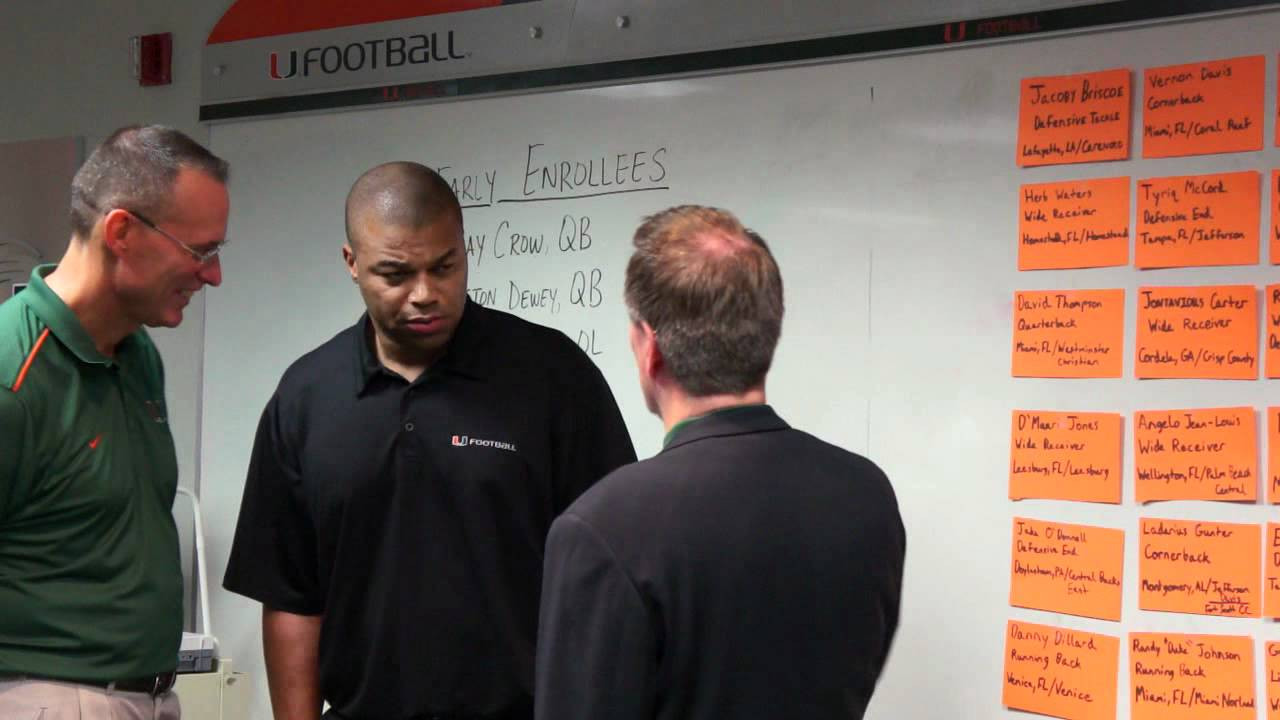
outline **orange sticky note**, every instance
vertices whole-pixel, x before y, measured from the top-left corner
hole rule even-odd
[[[1013,376],[1079,378],[1121,377],[1122,371],[1124,293],[1122,289],[1092,290],[1022,291],[1015,293],[1015,321],[1012,361]]]
[[[1257,264],[1259,260],[1260,174],[1255,171],[1233,173],[1141,179],[1137,184],[1138,208],[1134,264],[1144,269],[1190,266],[1233,265]]]
[[[1130,653],[1131,720],[1256,720],[1256,701],[1254,675],[1253,641],[1251,637],[1157,633],[1129,633]]]
[[[1238,617],[1261,617],[1261,529],[1260,525],[1142,518],[1140,524],[1139,608],[1146,610]]]
[[[1268,523],[1266,530],[1264,554],[1265,567],[1264,588],[1264,616],[1272,618],[1280,618],[1280,524],[1274,523]]]
[[[1280,504],[1280,407],[1269,407],[1267,413],[1268,475],[1267,473],[1268,499],[1271,504]]]
[[[1280,284],[1266,286],[1265,292],[1267,300],[1265,349],[1266,357],[1266,378],[1280,378]]]
[[[1276,116],[1277,122],[1275,127],[1275,131],[1276,135],[1275,140],[1277,146],[1280,146],[1280,106],[1277,106],[1277,112]],[[1280,78],[1278,78],[1278,89],[1280,89]],[[1280,94],[1277,95],[1280,97]]]
[[[1263,129],[1265,56],[1257,55],[1229,59],[1147,69],[1144,77],[1143,116],[1143,158],[1153,158],[1261,150],[1263,146]]]
[[[1124,265],[1128,263],[1129,231],[1129,177],[1025,185],[1021,187],[1018,270],[1081,268]]]
[[[1138,378],[1170,378],[1257,379],[1259,367],[1257,341],[1258,326],[1256,289],[1252,286],[1162,287],[1143,287],[1139,289],[1135,371]]]
[[[1010,620],[1007,624],[1002,702],[1005,707],[1074,720],[1113,720],[1116,714],[1119,638],[1111,636]]]
[[[1280,720],[1280,642],[1267,642],[1266,647],[1266,658],[1267,720]]]
[[[1034,498],[1084,501],[1118,504],[1122,499],[1122,416],[1118,414],[1014,410],[1012,420],[1009,498],[1016,500]]]
[[[1196,500],[1253,501],[1257,499],[1258,475],[1256,418],[1252,407],[1213,409],[1145,411],[1135,413],[1134,428],[1135,499],[1141,503],[1162,500]]]
[[[1099,527],[1067,524],[1014,517],[1011,574],[1010,605],[1115,621],[1121,617],[1124,534],[1122,530]]]
[[[1271,215],[1270,260],[1271,264],[1280,264],[1280,170],[1273,170],[1272,176]]]
[[[1023,78],[1021,85],[1017,164],[1024,167],[1057,164],[1123,160],[1129,158],[1131,73],[1127,68],[1072,75]]]

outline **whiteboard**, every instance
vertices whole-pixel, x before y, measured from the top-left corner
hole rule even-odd
[[[793,425],[875,459],[896,487],[907,529],[908,550],[901,628],[868,717],[958,719],[1013,716],[1000,705],[1005,624],[1010,618],[1120,636],[1132,631],[1205,632],[1280,639],[1275,622],[1143,612],[1137,608],[1138,519],[1141,515],[1261,523],[1276,513],[1265,506],[1181,501],[1142,508],[1133,503],[1133,458],[1126,447],[1123,505],[1007,500],[1011,409],[1106,411],[1132,416],[1134,410],[1280,404],[1280,381],[1138,381],[1132,377],[1137,286],[1275,282],[1273,266],[1142,271],[1129,267],[1017,273],[1017,191],[1021,183],[1125,175],[1136,178],[1277,167],[1280,155],[1271,145],[1280,13],[1263,13],[945,51],[631,85],[227,124],[213,127],[212,147],[233,164],[231,246],[223,257],[224,285],[208,294],[201,467],[213,577],[221,578],[232,535],[257,416],[287,364],[354,321],[362,305],[340,262],[345,194],[357,174],[379,162],[405,158],[441,168],[462,187],[483,188],[464,203],[468,237],[486,236],[486,251],[471,255],[471,288],[492,290],[488,303],[584,339],[613,388],[642,458],[659,449],[662,427],[645,411],[627,346],[621,286],[631,233],[644,215],[676,203],[693,202],[730,208],[772,244],[784,275],[787,311],[781,344],[768,387],[771,402]],[[1132,67],[1138,89],[1143,68],[1248,54],[1267,54],[1267,149],[1258,153],[1017,169],[1014,150],[1019,82],[1022,77]],[[1123,614],[1119,624],[1008,606],[1011,518],[1015,515],[1120,528],[1126,532]],[[1013,294],[1017,289],[1126,288],[1125,377],[1112,380],[1013,379],[1010,375]],[[256,717],[268,718],[256,602],[215,591],[213,619],[225,653],[254,674]],[[561,160],[602,169],[569,192],[542,189],[539,167]],[[647,180],[605,187],[601,178],[645,152]],[[589,217],[590,247],[561,251],[560,229]],[[510,233],[543,237],[541,254],[513,255]],[[497,201],[643,187],[652,189],[573,200]],[[1118,717],[1128,718],[1128,653],[1121,648]],[[539,296],[556,293],[554,307],[519,307],[522,290]],[[586,303],[574,304],[577,272],[587,280]],[[1132,157],[1141,158],[1137,109]]]

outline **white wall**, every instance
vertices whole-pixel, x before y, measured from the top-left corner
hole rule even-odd
[[[13,283],[25,283],[33,267],[58,256],[65,247],[70,180],[81,160],[80,142],[75,138],[51,138],[11,142],[0,142],[0,303],[10,296]]]
[[[76,134],[99,139],[116,127],[135,122],[159,122],[194,132],[201,129],[197,122],[199,88],[198,77],[200,51],[206,36],[232,0],[135,0],[128,2],[101,0],[44,0],[0,3],[0,88],[4,105],[0,115],[0,142]],[[156,32],[173,32],[173,85],[149,88],[139,87],[129,72],[129,37]]]

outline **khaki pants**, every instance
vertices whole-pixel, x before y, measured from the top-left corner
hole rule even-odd
[[[179,700],[172,690],[153,697],[145,693],[113,691],[90,686],[53,681],[23,679],[10,681],[0,681],[0,717],[4,720],[178,720],[180,716]]]

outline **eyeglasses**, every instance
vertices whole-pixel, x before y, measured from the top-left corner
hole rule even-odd
[[[170,240],[185,251],[198,263],[202,265],[212,260],[227,246],[229,240],[225,239],[206,251],[197,250],[160,228],[152,221],[138,212],[122,208],[118,208],[145,226]]]

